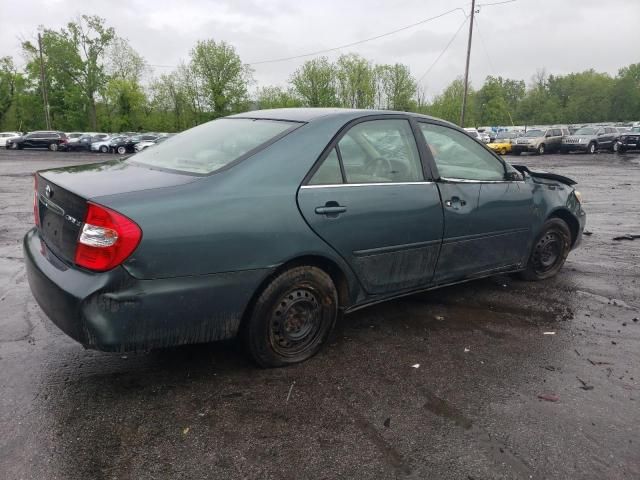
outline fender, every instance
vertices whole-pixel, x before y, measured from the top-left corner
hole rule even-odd
[[[559,181],[560,182],[570,186],[576,185],[578,183],[576,181],[567,177],[560,175],[543,171],[537,170],[530,170],[527,166],[514,164],[513,167],[522,173],[526,172],[533,177]]]

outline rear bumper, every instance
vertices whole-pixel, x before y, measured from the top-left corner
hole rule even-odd
[[[103,273],[93,273],[67,266],[52,254],[41,239],[35,228],[24,236],[23,246],[28,280],[35,299],[52,322],[68,335],[88,348],[106,351],[132,351],[227,339],[236,336],[244,311],[256,289],[272,270],[264,269],[196,276],[149,280],[137,280],[122,267]]]
[[[562,152],[568,152],[577,151],[586,152],[588,147],[588,144],[561,144],[560,148]]]

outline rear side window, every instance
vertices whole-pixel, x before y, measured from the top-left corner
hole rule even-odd
[[[310,185],[324,185],[341,184],[343,183],[342,174],[340,168],[339,159],[335,148],[333,148],[328,156],[323,161],[312,177],[309,182]]]
[[[375,183],[423,181],[424,177],[414,136],[408,120],[402,119],[368,121],[356,124],[338,141],[338,149],[342,162],[347,183]]]
[[[208,174],[219,170],[245,155],[255,150],[282,134],[297,127],[300,123],[270,120],[238,119],[219,119],[201,125],[178,134],[150,149],[146,149],[131,158],[132,162],[150,166],[169,169],[192,174]]]

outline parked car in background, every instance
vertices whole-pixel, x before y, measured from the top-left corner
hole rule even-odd
[[[76,142],[68,144],[67,149],[71,151],[90,151],[92,143],[102,141],[107,139],[110,137],[109,134],[103,133],[86,133],[79,137]]]
[[[616,127],[604,126],[598,127],[583,127],[572,134],[563,138],[561,146],[561,152],[565,153],[575,151],[579,151],[585,153],[593,154],[600,149],[609,149],[615,152],[618,148],[617,140],[620,135]]]
[[[92,142],[90,146],[90,151],[95,152],[108,153],[112,151],[111,145],[110,147],[111,142],[117,142],[121,140],[126,140],[128,137],[120,135],[118,136],[110,136],[106,138]]]
[[[623,153],[629,150],[640,150],[640,126],[631,127],[630,131],[620,134],[614,149],[621,153]]]
[[[85,135],[85,133],[83,132],[69,132],[67,133],[66,133],[68,141],[67,144],[69,146],[74,144],[77,143],[81,136]]]
[[[523,135],[516,140],[515,144],[512,144],[512,154],[519,155],[523,152],[535,153],[541,155],[550,152],[556,152],[560,150],[563,136],[569,134],[568,128],[564,127],[553,127],[544,129],[533,129],[529,130]]]
[[[467,134],[473,138],[480,140],[480,136],[478,131],[474,128],[468,127],[469,128],[464,128],[464,130]]]
[[[110,143],[111,150],[121,155],[128,153],[135,153],[135,146],[139,143],[143,141],[153,141],[157,140],[160,136],[153,134],[141,134],[130,137],[126,137],[126,139],[115,142]]]
[[[509,164],[453,124],[423,115],[369,110],[281,109],[249,112],[205,123],[126,159],[41,171],[35,176],[35,226],[25,236],[23,244],[27,278],[35,298],[54,324],[86,347],[109,351],[142,350],[240,337],[251,357],[262,367],[278,367],[304,361],[320,351],[340,314],[408,294],[500,273],[517,272],[527,280],[544,280],[559,273],[571,249],[579,244],[587,218],[572,179]]]
[[[0,147],[5,148],[8,140],[12,140],[18,138],[22,136],[22,133],[18,132],[0,132]]]
[[[505,131],[497,133],[495,140],[487,145],[490,149],[499,154],[504,155],[512,152],[512,144],[517,137],[517,133],[513,132],[508,132]]]
[[[141,141],[134,145],[134,148],[135,152],[139,152],[145,149],[165,141],[170,137],[166,135],[165,136],[161,136],[159,137],[155,140],[145,140]]]
[[[18,149],[31,148],[47,148],[52,151],[56,151],[60,149],[64,149],[67,142],[67,138],[65,132],[55,131],[35,131],[23,136],[7,140],[6,144],[6,148]]]

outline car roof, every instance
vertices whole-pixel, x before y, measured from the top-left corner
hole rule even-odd
[[[440,119],[410,112],[405,112],[389,110],[357,109],[335,108],[284,108],[280,109],[270,109],[251,111],[233,115],[226,118],[240,118],[265,119],[300,122],[311,122],[317,119],[331,117],[341,117],[348,120],[366,116],[379,115],[398,115],[398,114],[433,120],[444,123],[450,123]]]

